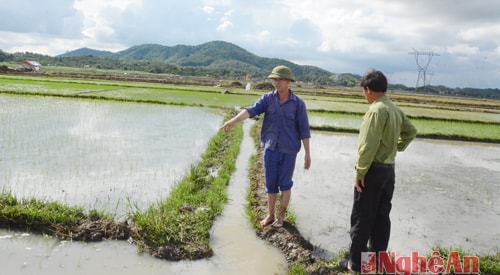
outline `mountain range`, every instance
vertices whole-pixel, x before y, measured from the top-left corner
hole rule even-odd
[[[299,65],[283,59],[260,57],[232,43],[221,41],[212,41],[200,45],[194,46],[185,45],[167,46],[156,44],[146,44],[134,46],[118,52],[102,51],[86,48],[82,48],[75,50],[56,56],[60,58],[82,56],[95,56],[95,57],[116,59],[124,61],[161,61],[166,63],[183,67],[204,67],[210,69],[228,70],[245,72],[254,75],[267,75],[276,65],[285,65],[289,67],[297,78],[303,78],[320,77],[322,78],[335,76],[333,73],[318,67],[305,65]]]
[[[360,76],[355,74],[347,73],[336,74],[315,66],[301,65],[282,59],[260,57],[236,45],[222,41],[212,41],[197,46],[179,45],[171,47],[154,44],[145,44],[131,47],[120,52],[101,51],[88,48],[82,48],[56,56],[51,56],[28,52],[7,53],[0,49],[0,63],[17,63],[27,60],[36,61],[43,65],[48,65],[81,68],[90,67],[98,69],[141,71],[150,73],[169,74],[184,76],[190,76],[213,77],[223,79],[243,79],[250,74],[254,80],[266,78],[274,67],[278,65],[285,65],[291,68],[295,77],[299,81],[320,85],[332,85],[350,87],[355,87],[359,84]],[[438,86],[426,86],[423,93],[429,93],[445,95],[459,95],[471,97],[499,99],[500,95],[499,89],[451,88],[440,85]],[[389,84],[389,89],[412,92],[416,92],[414,88],[408,87],[401,84]]]

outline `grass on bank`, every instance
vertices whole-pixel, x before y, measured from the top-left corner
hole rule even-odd
[[[76,207],[67,207],[55,202],[46,202],[38,200],[34,198],[28,199],[17,199],[10,193],[5,192],[0,195],[0,224],[9,224],[10,229],[22,229],[29,228],[46,230],[50,230],[50,224],[60,224],[66,226],[72,226],[76,225],[86,216],[82,208]],[[44,227],[49,224],[48,228]]]
[[[42,234],[54,235],[63,238],[71,238],[70,233],[72,230],[85,222],[99,220],[112,221],[114,216],[97,210],[84,211],[83,207],[72,207],[56,202],[45,201],[34,198],[19,199],[15,197],[9,192],[3,191],[0,195],[0,225],[4,228],[14,230],[18,230],[29,231]]]
[[[242,125],[238,124],[228,133],[220,131],[210,140],[207,149],[197,164],[191,167],[188,173],[172,190],[169,197],[152,205],[144,212],[137,210],[129,215],[137,232],[133,237],[142,251],[148,251],[160,258],[165,258],[171,260],[207,258],[212,255],[209,233],[215,219],[222,211],[227,199],[227,192],[226,187],[235,168],[235,162],[243,136]],[[73,228],[89,220],[99,220],[112,221],[114,216],[93,210],[86,214],[82,207],[72,207],[55,202],[40,201],[34,198],[21,200],[14,197],[9,192],[2,192],[0,196],[0,226],[4,228],[28,231],[66,238],[71,238]],[[160,248],[165,248],[166,254],[157,254]]]
[[[187,259],[198,259],[208,257],[212,255],[209,232],[217,215],[221,213],[227,200],[227,193],[226,186],[235,167],[235,160],[239,152],[239,148],[243,135],[242,125],[238,123],[232,130],[227,133],[220,131],[211,139],[206,152],[202,155],[201,160],[197,165],[191,168],[188,174],[176,185],[167,199],[151,206],[144,212],[136,211],[132,216],[132,220],[137,227],[140,238],[139,242],[143,249],[155,252],[160,248],[165,252],[155,256],[172,260]]]

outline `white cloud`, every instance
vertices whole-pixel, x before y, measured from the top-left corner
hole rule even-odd
[[[496,40],[498,43],[500,40],[500,21],[496,24],[491,24],[487,25],[475,26],[461,30],[460,30],[457,37],[465,41],[475,42],[487,40]]]
[[[473,47],[466,44],[458,44],[460,45],[455,45],[447,47],[447,52],[451,54],[466,55],[474,55],[478,53],[479,52],[479,48],[477,47]]]
[[[87,38],[99,40],[104,37],[109,37],[115,35],[115,31],[113,24],[114,17],[121,14],[127,10],[140,8],[143,3],[139,0],[110,0],[106,1],[98,0],[76,0],[73,6],[84,15],[84,28],[82,32]]]
[[[205,13],[210,14],[212,14],[215,10],[215,8],[210,6],[204,6],[202,9]]]
[[[217,26],[216,30],[219,31],[224,31],[233,26],[233,23],[231,21],[227,20],[223,20],[221,24],[218,26]]]
[[[472,83],[500,87],[498,75],[500,65],[500,7],[495,0],[419,0],[374,0],[370,1],[358,0],[317,1],[309,0],[257,0],[253,1],[211,0],[159,1],[153,0],[18,0],[0,2],[0,48],[8,52],[27,51],[53,55],[83,47],[115,51],[141,44],[154,43],[171,46],[179,44],[196,45],[214,40],[226,40],[260,56],[288,59],[301,64],[315,65],[337,73],[347,72],[361,74],[368,68],[377,68],[395,75],[416,72],[415,60],[409,53],[414,49],[421,51],[433,51],[440,54],[433,59],[429,67],[435,73],[431,81],[444,81],[451,86],[455,86],[453,75],[462,76],[455,83]],[[29,20],[18,20],[20,9]]]
[[[232,0],[203,0],[202,2],[207,5],[215,6],[219,6],[226,7],[231,5],[232,4]]]
[[[263,30],[258,32],[250,34],[246,34],[243,36],[246,42],[249,43],[253,42],[253,43],[257,42],[258,43],[263,43],[270,40],[270,32],[266,30]]]
[[[230,20],[230,18],[233,12],[234,11],[230,10],[226,12],[225,12],[222,18],[221,19],[221,24],[215,29],[218,31],[224,31],[228,29],[229,28],[233,27],[233,23]]]

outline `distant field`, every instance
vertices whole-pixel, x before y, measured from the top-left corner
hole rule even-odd
[[[231,108],[235,106],[245,106],[250,104],[255,100],[256,96],[252,94],[236,94],[226,93],[227,89],[219,87],[189,86],[171,85],[152,83],[98,80],[53,78],[43,77],[32,77],[10,76],[0,75],[0,92],[33,95],[46,95],[88,98],[121,100],[196,106],[222,107]]]
[[[205,106],[215,108],[239,108],[250,105],[267,90],[255,90],[247,91],[241,87],[229,86],[230,81],[221,82],[211,81],[220,85],[207,85],[207,78],[199,81],[204,85],[186,85],[167,83],[171,81],[177,83],[184,78],[171,76],[160,76],[149,74],[138,82],[135,75],[111,80],[108,76],[100,74],[98,79],[93,78],[92,72],[85,71],[86,77],[78,77],[78,70],[72,69],[71,74],[65,77],[45,75],[0,75],[0,93],[30,95],[40,95],[109,100],[146,102],[160,104],[168,104],[194,106]],[[411,117],[419,131],[419,136],[424,137],[461,139],[494,142],[500,143],[500,101],[452,97],[423,95],[393,92],[387,94]],[[369,106],[359,89],[334,87],[326,88],[292,85],[292,89],[305,100],[310,113],[311,125],[320,130],[344,130],[357,131],[363,115]],[[116,75],[123,77],[123,73],[110,73],[109,76]],[[191,83],[197,79],[190,79]]]
[[[451,137],[461,137],[475,139],[489,139],[493,141],[499,142],[500,136],[500,124],[482,124],[458,121],[427,120],[417,119],[413,119],[412,121],[419,131],[419,135],[422,136],[426,135],[428,136],[439,135]]]

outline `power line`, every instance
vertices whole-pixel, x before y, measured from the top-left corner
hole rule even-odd
[[[413,49],[415,51],[408,53],[414,55],[416,62],[418,70],[417,83],[416,81],[415,91],[417,91],[418,90],[420,81],[422,80],[422,86],[425,92],[425,86],[429,84],[426,80],[427,70],[428,67],[431,61],[433,56],[439,56],[439,54],[437,54],[431,51],[432,52],[424,52]],[[427,62],[422,65],[419,61],[419,57],[421,56],[427,56]]]

